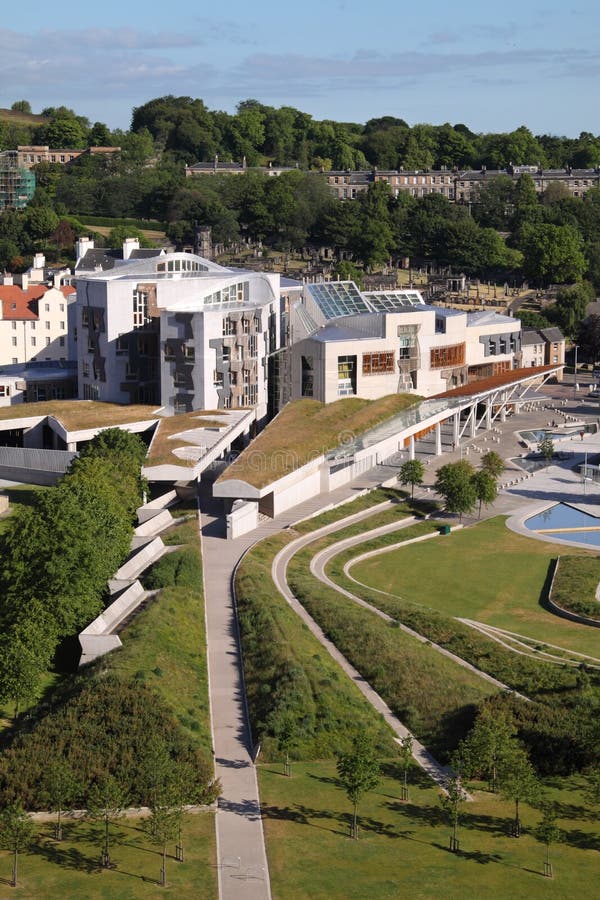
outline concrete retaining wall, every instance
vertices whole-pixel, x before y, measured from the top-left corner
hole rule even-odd
[[[557,604],[552,598],[552,590],[560,562],[560,556],[556,563],[549,590],[547,599],[548,605],[551,611],[560,617],[584,625],[600,628],[600,621],[588,617],[565,609]]]
[[[138,508],[136,511],[138,522],[142,524],[177,502],[178,496],[176,491],[172,490]]]
[[[257,528],[259,523],[258,510],[258,503],[253,501],[237,501],[236,507],[226,517],[227,539],[234,539]]]
[[[135,528],[135,536],[142,537],[156,535],[173,524],[173,518],[171,514],[168,510],[164,509]]]
[[[159,536],[151,540],[129,558],[125,564],[116,572],[113,581],[130,581],[135,579],[147,568],[160,558],[166,550],[165,546]]]

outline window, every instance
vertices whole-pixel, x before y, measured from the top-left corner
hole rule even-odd
[[[60,321],[59,324],[60,329],[64,331],[65,329],[65,323],[64,321]]]
[[[464,365],[465,361],[465,343],[455,345],[432,348],[430,358],[430,366],[432,369],[453,366]]]
[[[142,327],[150,322],[150,318],[148,315],[148,293],[140,290],[134,290],[133,295],[133,327]]]
[[[235,335],[236,333],[235,321],[233,321],[230,316],[226,316],[223,320],[223,328],[222,333],[224,336],[228,336]]]
[[[224,387],[224,374],[214,369],[213,376],[213,383],[215,387],[220,388]]]
[[[50,331],[51,325],[50,321],[45,321],[45,329]]]
[[[379,352],[377,353],[367,353],[362,355],[362,375],[372,375],[390,373],[394,372],[394,352]]]
[[[64,347],[65,345],[65,337],[63,336],[62,335],[59,339],[59,345],[60,347]]]
[[[11,324],[12,328],[12,330],[16,330],[17,326],[17,323],[14,319]]]
[[[51,339],[50,337],[46,337],[46,346],[49,346],[51,343]]]
[[[51,304],[47,303],[45,305],[45,312],[49,312],[50,310],[50,305]]]
[[[338,397],[356,395],[356,380],[357,356],[342,356],[338,357]]]
[[[120,334],[116,341],[116,355],[120,356],[124,355],[128,353],[128,344],[126,335]]]
[[[84,399],[93,400],[99,400],[99,389],[97,385],[89,384],[85,384],[83,392]]]
[[[223,346],[222,349],[222,358],[224,362],[229,362],[231,357],[231,348],[227,346]]]
[[[31,346],[34,347],[36,346],[36,337],[34,337],[32,336],[30,340],[31,342]]]
[[[195,349],[194,345],[184,345],[184,358],[191,361],[195,359]]]
[[[10,386],[6,385],[0,385],[0,397],[10,396]]]
[[[18,358],[12,358],[12,364],[18,364]]]
[[[60,303],[59,306],[59,310],[60,312],[64,312],[65,307],[64,303]]]
[[[242,319],[242,333],[247,335],[250,331],[250,321],[248,318],[244,317]]]
[[[11,345],[14,347],[18,346],[17,345],[17,337],[13,336],[11,340]]]
[[[31,330],[36,330],[36,322],[34,321],[30,322]]]
[[[257,335],[253,334],[255,335],[250,335],[249,344],[249,354],[251,358],[256,358],[258,354],[257,339]]]
[[[164,346],[164,357],[166,361],[174,361],[176,354],[174,343],[166,342]]]
[[[84,378],[88,378],[89,376],[89,363],[85,360],[82,364],[82,373]]]
[[[88,307],[84,307],[82,310],[81,319],[83,327],[89,327],[90,311]]]

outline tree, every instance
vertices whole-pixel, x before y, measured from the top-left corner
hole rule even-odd
[[[25,100],[20,100],[14,102],[11,106],[11,110],[17,112],[23,113],[28,115],[32,115],[32,109],[29,101]]]
[[[544,864],[544,875],[547,877],[553,877],[553,868],[550,859],[550,845],[559,841],[561,837],[561,833],[556,824],[557,817],[556,808],[554,804],[545,803],[543,807],[543,816],[535,831],[535,835],[539,841],[545,843],[546,847],[546,856]]]
[[[60,756],[50,762],[44,774],[43,797],[48,809],[57,813],[57,820],[55,824],[55,840],[62,841],[62,814],[65,810],[70,809],[80,792],[81,788],[70,766],[64,758]]]
[[[287,714],[282,718],[278,732],[278,749],[285,754],[284,763],[284,773],[287,777],[291,777],[292,773],[292,769],[289,755],[296,735],[296,728],[294,719],[291,714]]]
[[[434,488],[444,499],[446,508],[449,512],[459,514],[459,519],[462,519],[462,514],[471,512],[476,504],[477,498],[473,480],[474,470],[471,464],[465,460],[461,460],[454,463],[448,463],[438,469]]]
[[[551,461],[554,455],[555,451],[554,445],[552,439],[547,435],[538,443],[538,451],[543,457],[547,464]]]
[[[411,500],[414,496],[414,487],[423,484],[425,469],[423,462],[417,459],[412,459],[403,463],[400,468],[398,479],[402,485],[411,485]]]
[[[497,496],[497,485],[496,480],[490,472],[483,470],[475,472],[472,478],[476,498],[479,502],[478,513],[480,519],[482,506],[485,502],[486,506],[494,502]]]
[[[488,782],[491,791],[496,792],[498,783],[498,773],[502,768],[504,760],[509,757],[513,745],[516,728],[506,714],[499,710],[483,707],[467,737],[460,743],[453,760],[454,767],[468,778],[485,778]]]
[[[88,814],[90,818],[104,821],[104,836],[101,863],[102,868],[110,868],[111,864],[109,848],[109,828],[110,822],[120,818],[126,805],[125,793],[121,786],[111,774],[104,774],[93,784],[88,796]]]
[[[337,772],[339,780],[346,791],[348,797],[353,806],[353,814],[351,830],[351,837],[358,840],[358,820],[357,816],[358,804],[362,796],[375,788],[379,781],[380,769],[371,740],[363,733],[355,736],[352,743],[352,749],[347,753],[338,755],[337,762]]]
[[[524,271],[526,276],[542,284],[555,283],[562,284],[581,280],[586,268],[586,263],[582,247],[582,240],[578,231],[571,225],[535,224],[527,223],[521,228],[518,245],[524,254]]]
[[[460,809],[467,799],[467,793],[462,789],[461,781],[459,776],[455,776],[447,780],[444,791],[440,796],[440,804],[448,816],[452,829],[449,845],[450,852],[459,852],[458,828],[460,815]]]
[[[537,798],[539,791],[539,784],[532,765],[526,752],[522,747],[515,745],[503,760],[499,775],[500,792],[505,799],[515,801],[515,813],[511,831],[512,836],[519,837],[521,833],[520,802],[532,802]]]
[[[167,847],[168,842],[177,839],[180,832],[183,813],[181,806],[177,805],[172,805],[162,802],[152,806],[150,818],[145,822],[145,829],[151,842],[162,848],[162,861],[160,877],[160,883],[163,887],[167,886],[166,873]]]
[[[584,320],[580,324],[577,337],[577,343],[582,352],[592,363],[595,367],[597,361],[600,356],[600,315],[594,314],[589,316]]]
[[[407,784],[408,771],[412,762],[413,740],[412,736],[409,734],[399,740],[399,748],[400,766],[403,773],[403,785],[401,791],[401,800],[408,801],[409,797],[408,782]]]
[[[18,877],[18,854],[30,844],[33,838],[34,824],[30,817],[26,814],[20,802],[14,802],[0,812],[0,845],[11,851],[13,855],[13,863],[11,885],[16,888]]]
[[[0,637],[0,699],[14,701],[14,718],[17,718],[20,707],[35,700],[39,696],[41,676],[49,668],[56,643],[56,635],[54,629],[45,612],[35,600],[21,607],[21,616],[11,624],[4,623],[4,632]]]
[[[500,455],[496,451],[490,450],[481,457],[481,464],[482,470],[490,474],[495,480],[503,473],[505,466],[504,461]]]

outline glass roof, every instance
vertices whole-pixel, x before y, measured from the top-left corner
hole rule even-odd
[[[425,304],[420,292],[416,291],[387,291],[383,292],[365,292],[363,295],[374,311],[379,312],[393,311],[402,308],[417,306],[424,306]]]
[[[469,401],[468,396],[458,398],[445,398],[425,400],[389,419],[354,439],[351,443],[345,444],[326,454],[326,459],[332,460],[338,458],[346,457],[374,445],[387,438],[400,433],[412,426],[425,422],[438,413],[455,408],[459,408]]]
[[[353,282],[331,282],[329,283],[319,283],[306,285],[307,290],[325,317],[329,319],[349,315],[373,312]]]

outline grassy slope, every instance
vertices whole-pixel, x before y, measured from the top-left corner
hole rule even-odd
[[[200,745],[209,751],[211,747],[204,610],[202,586],[200,582],[196,589],[173,587],[163,589],[156,599],[121,632],[122,648],[106,657],[106,667],[122,676],[139,678],[163,695],[182,724]],[[199,555],[198,525],[195,510],[190,508],[191,519],[162,535],[164,543],[185,544],[195,549]]]
[[[471,528],[455,532],[443,540],[399,549],[352,566],[352,575],[368,585],[449,615],[471,618],[584,653],[598,656],[598,638],[593,629],[563,620],[546,611],[540,603],[551,561],[563,552],[564,548],[518,535],[506,529],[504,517],[498,517]],[[588,551],[582,551],[580,556],[589,556]]]
[[[351,527],[314,544],[294,557],[288,571],[293,590],[327,635],[387,702],[394,712],[423,740],[438,754],[454,746],[471,722],[473,707],[497,691],[492,685],[367,611],[343,596],[318,582],[307,570],[312,555],[328,543],[383,523],[384,514],[378,514],[374,519]],[[414,525],[388,538],[396,541],[410,538],[435,529],[435,524],[429,521]]]
[[[372,401],[355,398],[344,399],[328,404],[306,398],[289,403],[240,456],[220,477],[221,480],[240,479],[261,488],[307,462],[343,444],[417,403],[420,398],[405,394],[395,394]]]
[[[272,559],[290,538],[285,535],[279,535],[261,543],[244,558],[237,575],[236,587],[241,629],[245,673],[250,713],[255,739],[262,738],[261,758],[274,759],[282,758],[275,739],[257,734],[256,709],[262,705],[263,696],[271,681],[277,682],[276,674],[263,667],[264,652],[261,648],[261,631],[251,633],[244,626],[244,619],[250,624],[258,615],[265,617],[276,640],[278,657],[283,661],[294,664],[305,674],[316,713],[315,735],[311,738],[305,735],[298,743],[294,755],[303,758],[316,758],[330,756],[338,749],[347,747],[350,735],[364,727],[372,732],[379,747],[392,747],[391,734],[378,714],[374,712],[356,688],[278,593],[270,577]]]
[[[507,824],[514,807],[485,792],[476,793],[476,802],[466,806],[459,832],[461,853],[448,853],[449,827],[440,815],[437,790],[416,770],[411,773],[411,803],[399,803],[399,776],[391,765],[377,789],[360,801],[361,831],[359,842],[348,839],[349,801],[336,782],[335,766],[330,763],[295,764],[293,778],[286,779],[270,765],[258,768],[272,887],[277,900],[320,898],[331,900],[354,900],[414,897],[423,900],[462,900],[466,897],[488,897],[503,900],[530,900],[549,897],[562,900],[592,894],[597,875],[599,841],[591,811],[583,807],[580,778],[564,779],[561,787],[548,787],[548,796],[561,802],[559,824],[566,840],[550,850],[555,870],[554,882],[542,876],[545,847],[527,833],[539,818],[539,813],[525,806],[521,813],[526,834],[517,840],[507,836]]]

